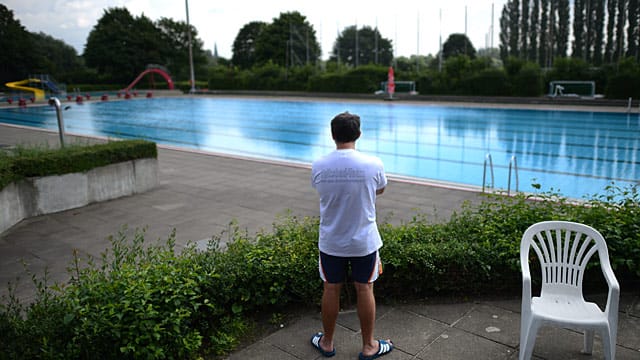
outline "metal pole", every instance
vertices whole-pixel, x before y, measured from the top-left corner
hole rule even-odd
[[[49,105],[55,106],[58,124],[60,141],[61,147],[65,147],[65,139],[64,124],[61,107],[61,104],[58,98],[52,96],[49,100]]]
[[[193,62],[192,39],[191,29],[190,26],[189,17],[188,0],[185,0],[186,14],[187,25],[188,41],[189,54],[190,72],[190,80],[191,84],[190,93],[195,93],[195,79]]]
[[[439,41],[439,54],[438,71],[441,72],[442,70],[442,58],[443,60],[442,51],[442,33],[441,29],[442,21],[442,11],[440,8],[439,15],[440,20],[439,23],[440,30]]]

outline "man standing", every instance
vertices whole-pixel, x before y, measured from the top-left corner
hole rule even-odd
[[[382,272],[382,268],[378,251],[383,244],[377,227],[375,202],[377,195],[382,194],[387,184],[382,162],[378,158],[360,153],[355,148],[356,140],[361,136],[359,116],[345,112],[334,117],[331,123],[332,136],[336,146],[336,150],[314,162],[312,166],[312,185],[317,191],[320,198],[319,259],[319,272],[324,284],[322,300],[322,318],[324,333],[320,332],[311,337],[311,344],[325,357],[335,356],[334,335],[337,318],[339,312],[341,287],[347,276],[347,268],[351,266],[351,275],[355,285],[357,297],[357,311],[360,322],[363,345],[359,359],[375,359],[392,351],[394,347],[390,340],[374,340],[375,310],[375,299],[373,289],[373,283]]]

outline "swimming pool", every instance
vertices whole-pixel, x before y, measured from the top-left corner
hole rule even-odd
[[[509,162],[516,156],[521,191],[533,192],[532,183],[540,184],[543,191],[551,189],[569,197],[578,198],[603,191],[612,181],[619,185],[638,183],[640,176],[638,149],[640,145],[640,119],[637,114],[454,107],[395,102],[315,101],[273,99],[179,97],[142,99],[126,101],[89,102],[82,105],[70,104],[71,108],[64,112],[66,131],[79,134],[127,138],[144,138],[163,144],[206,151],[251,157],[309,163],[334,148],[328,122],[337,113],[347,111],[361,115],[363,135],[358,143],[359,150],[379,156],[384,161],[387,173],[413,178],[428,179],[482,187],[484,165],[487,154],[491,155],[495,176],[495,188],[507,188]],[[58,129],[53,107],[26,107],[0,110],[0,122],[51,129]],[[490,169],[487,167],[486,182],[490,184]],[[513,174],[511,189],[515,188],[515,178]]]

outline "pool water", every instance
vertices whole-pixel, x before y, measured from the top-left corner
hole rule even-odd
[[[611,183],[622,186],[639,183],[640,175],[638,151],[640,144],[640,119],[637,114],[454,107],[395,102],[310,101],[296,100],[231,98],[202,98],[185,97],[92,102],[81,105],[73,103],[63,114],[67,133],[125,138],[144,138],[163,144],[206,151],[251,157],[308,163],[334,149],[328,122],[338,113],[347,111],[361,115],[363,134],[357,145],[359,150],[381,157],[388,173],[408,177],[449,182],[465,185],[482,186],[484,173],[487,186],[491,185],[491,168],[484,166],[489,153],[493,164],[495,187],[507,189],[510,163],[514,155],[518,165],[519,191],[536,192],[532,184],[540,184],[542,192],[552,190],[568,197],[579,198],[601,192]],[[52,106],[0,109],[0,122],[57,130],[56,114]],[[511,178],[511,189],[515,189],[515,172]]]

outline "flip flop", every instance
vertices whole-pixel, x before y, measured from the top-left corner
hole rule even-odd
[[[376,359],[389,353],[394,349],[394,346],[392,342],[383,340],[378,340],[379,344],[379,348],[378,352],[374,354],[369,356],[365,356],[361,351],[359,354],[359,360],[371,360]]]
[[[320,341],[323,335],[325,335],[321,332],[317,333],[311,337],[310,341],[313,347],[317,349],[324,357],[332,357],[337,354],[335,348],[331,351],[326,351],[322,349],[320,345]]]

